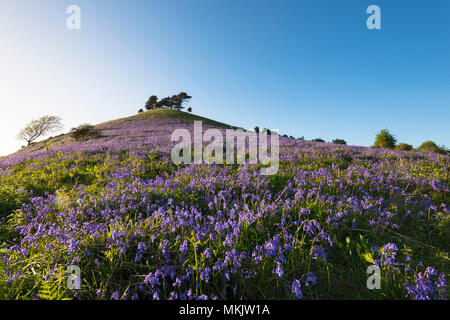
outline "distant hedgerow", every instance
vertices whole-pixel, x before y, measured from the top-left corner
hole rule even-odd
[[[336,139],[332,140],[332,143],[336,144],[347,145],[347,142],[345,140],[341,139]]]

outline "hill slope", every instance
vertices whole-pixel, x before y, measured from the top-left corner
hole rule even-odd
[[[446,276],[450,271],[449,257],[450,243],[449,157],[436,155],[335,145],[281,138],[279,172],[272,176],[260,176],[259,165],[175,165],[171,160],[170,134],[174,128],[192,128],[192,121],[200,117],[180,112],[163,110],[150,112],[97,125],[102,135],[98,138],[83,142],[74,141],[67,135],[56,137],[21,150],[0,163],[0,299],[53,299],[70,298],[93,299],[377,299],[448,299]],[[80,267],[83,290],[75,291],[65,287],[68,264]],[[381,284],[379,290],[369,290],[366,270],[370,266],[380,269],[382,277],[372,282]],[[224,129],[227,125],[203,119],[205,125]]]
[[[30,146],[25,147],[13,154],[2,158],[0,160],[4,160],[14,157],[19,157],[29,155],[38,152],[75,147],[81,148],[85,147],[87,148],[91,145],[104,145],[114,143],[118,141],[139,142],[154,142],[164,140],[170,140],[171,133],[176,128],[191,128],[194,120],[200,121],[204,124],[205,128],[211,127],[220,128],[232,128],[232,126],[206,118],[189,113],[181,111],[166,109],[159,109],[141,113],[136,115],[106,122],[95,125],[94,128],[100,131],[100,137],[84,142],[79,142],[70,137],[70,134],[63,134],[35,143]]]

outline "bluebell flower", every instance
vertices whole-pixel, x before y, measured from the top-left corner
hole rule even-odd
[[[110,298],[110,300],[117,300],[119,299],[119,295],[117,291],[113,292],[113,293]]]
[[[281,266],[280,262],[277,261],[276,263],[276,267],[273,271],[277,276],[281,278],[282,276],[283,278],[284,272]]]
[[[295,279],[292,283],[292,292],[296,297],[297,299],[301,299],[303,296],[303,294],[301,290],[301,282],[299,280]]]

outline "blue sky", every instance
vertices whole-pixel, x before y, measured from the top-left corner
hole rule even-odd
[[[158,1],[48,0],[44,1],[4,0],[0,2],[0,38],[2,42],[0,53],[0,155],[6,155],[18,149],[23,143],[15,139],[16,134],[28,121],[46,114],[62,116],[66,130],[81,123],[97,123],[135,114],[151,94],[163,97],[185,91],[193,96],[191,103],[194,113],[245,128],[262,127],[279,129],[281,133],[309,139],[322,138],[328,141],[343,137],[349,144],[370,146],[378,130],[388,127],[400,141],[417,146],[428,138],[450,148],[450,1],[369,1],[357,0],[335,1],[266,1],[260,0],[208,1],[188,0]],[[366,7],[376,3],[381,9],[381,30],[369,30],[366,26]],[[81,30],[68,30],[66,9],[71,3],[81,8]]]

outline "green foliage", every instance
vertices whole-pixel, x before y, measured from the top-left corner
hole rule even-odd
[[[325,143],[325,140],[324,140],[320,138],[317,138],[311,141],[319,142],[324,143]]]
[[[335,139],[331,142],[335,144],[347,145],[347,142],[345,140],[341,139]]]
[[[100,136],[100,132],[92,125],[88,124],[83,124],[79,126],[71,129],[71,137],[76,140],[79,141],[87,140],[99,137]]]
[[[297,278],[311,271],[317,276],[317,286],[302,287],[305,296],[314,299],[405,299],[405,292],[401,285],[408,279],[404,272],[397,272],[389,266],[382,266],[382,290],[368,290],[366,268],[379,258],[379,252],[372,250],[372,246],[381,246],[388,242],[402,243],[398,253],[398,262],[410,254],[415,264],[420,261],[449,273],[448,252],[450,217],[439,205],[449,201],[445,191],[436,191],[423,184],[412,186],[407,181],[429,181],[435,178],[448,185],[448,159],[428,161],[413,161],[423,156],[413,153],[376,159],[380,183],[392,179],[392,172],[401,167],[396,184],[400,191],[384,190],[378,186],[364,181],[365,170],[355,170],[352,162],[368,166],[373,165],[374,158],[358,156],[346,148],[331,146],[333,152],[319,154],[317,150],[305,149],[297,155],[298,161],[281,160],[279,174],[259,179],[266,188],[255,188],[252,193],[271,191],[274,196],[271,201],[275,210],[288,201],[291,205],[280,211],[268,212],[251,224],[241,229],[234,245],[239,252],[251,253],[256,245],[263,245],[268,233],[274,234],[289,216],[302,221],[317,221],[334,242],[328,261],[313,258],[310,253],[313,244],[301,227],[289,223],[284,226],[298,242],[286,256],[285,277]],[[28,204],[31,190],[34,196],[44,196],[47,192],[58,196],[53,209],[48,212],[48,220],[60,226],[56,213],[67,210],[82,216],[76,187],[86,193],[87,208],[91,209],[94,202],[100,205],[94,198],[108,193],[107,184],[112,183],[119,197],[124,186],[140,179],[174,178],[169,190],[158,187],[140,190],[137,183],[133,200],[148,196],[152,203],[172,199],[175,205],[182,202],[197,206],[201,197],[208,198],[211,190],[232,187],[233,195],[247,202],[251,212],[257,213],[261,204],[240,196],[245,192],[236,182],[242,172],[230,170],[229,185],[220,185],[213,181],[206,191],[201,184],[195,182],[199,177],[216,175],[213,167],[199,167],[196,175],[189,176],[169,161],[165,161],[163,152],[148,149],[141,158],[129,151],[114,153],[80,153],[60,154],[41,160],[32,160],[12,166],[0,178],[0,215],[10,215],[9,220],[0,222],[0,248],[21,241],[14,227],[24,224],[20,208],[22,204]],[[220,256],[226,249],[221,239],[198,239],[181,228],[174,233],[158,215],[151,216],[146,207],[138,212],[123,210],[123,220],[107,226],[107,230],[97,238],[79,236],[80,245],[91,253],[88,257],[80,253],[83,286],[78,299],[108,299],[113,291],[118,291],[120,297],[125,296],[131,286],[143,284],[142,276],[154,271],[165,259],[158,246],[159,242],[167,237],[171,239],[170,256],[177,262],[179,258],[178,236],[189,239],[189,250],[181,267],[194,270],[190,285],[200,293],[216,292],[217,288],[234,290],[224,284],[219,272],[212,272],[209,284],[199,280],[198,269],[212,266],[210,261],[201,253],[209,247],[215,256]],[[72,258],[63,247],[48,253],[46,245],[52,244],[52,237],[43,237],[31,251],[27,259],[20,259],[17,252],[0,251],[0,257],[6,256],[17,263],[15,267],[23,272],[23,278],[8,283],[4,260],[0,258],[0,299],[60,299],[73,298],[74,291],[67,290],[65,268]],[[236,273],[232,279],[236,292],[234,298],[293,298],[283,281],[273,275],[274,261],[268,260],[263,264],[253,264],[248,268],[257,274],[252,280]],[[391,204],[386,210],[393,213],[393,222],[400,225],[400,231],[376,224],[370,229],[367,222],[374,217],[375,210],[348,211],[349,203],[323,202],[316,195],[319,185],[331,197],[348,188],[355,199],[363,199],[368,193],[387,200]],[[147,246],[140,263],[135,261],[137,243],[132,240],[125,255],[116,246],[105,247],[114,230],[137,235],[136,242],[143,241]],[[296,197],[294,192],[285,191],[286,186],[296,182],[299,169],[306,172],[305,180],[299,182],[303,191],[313,196]],[[425,200],[436,205],[438,212],[435,216],[421,215],[412,201]],[[221,203],[199,208],[203,217],[217,215]],[[337,218],[337,212],[346,212],[344,219],[327,222],[327,217]],[[129,168],[125,176],[118,178],[113,174],[124,168]],[[151,219],[137,221],[138,214],[148,214]],[[402,218],[409,210],[416,215],[414,219]],[[290,239],[280,239],[282,247],[292,244]],[[376,209],[381,205],[371,200],[366,205]],[[401,196],[403,192],[413,195],[413,200],[406,200]],[[185,185],[193,186],[189,194],[181,188]],[[308,209],[309,213],[299,217],[301,209]],[[113,207],[112,197],[105,205]],[[77,216],[80,222],[91,223]],[[335,229],[335,223],[341,224],[341,228]],[[104,292],[104,296],[95,294],[99,291]],[[137,230],[145,232],[138,235]]]
[[[148,110],[158,109],[163,108],[167,108],[176,110],[180,110],[184,109],[184,108],[183,104],[189,101],[192,97],[188,95],[188,94],[184,92],[181,92],[177,95],[172,95],[174,96],[164,98],[159,101],[158,100],[157,96],[153,95],[149,98],[144,107]]]
[[[412,151],[414,149],[412,145],[405,143],[402,143],[398,144],[395,148],[396,150],[401,151]]]
[[[150,96],[145,105],[145,109],[150,110],[155,109],[157,104],[158,100],[157,96],[153,95],[151,96]]]
[[[396,139],[389,131],[388,129],[382,129],[376,136],[374,147],[379,148],[387,148],[391,149],[395,148],[397,140]]]
[[[424,142],[417,148],[418,151],[426,153],[431,153],[448,154],[448,152],[445,147],[441,147],[436,144],[435,142],[429,140]]]
[[[260,128],[257,126],[255,126],[254,129],[255,132],[258,133],[260,132]]]

